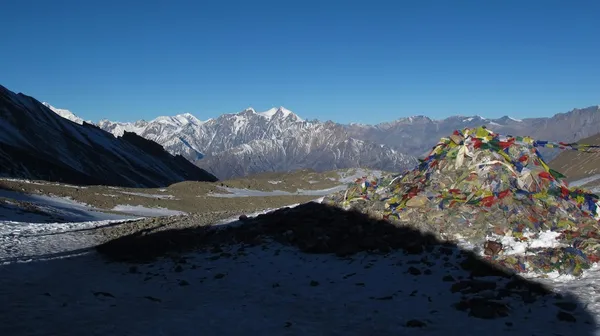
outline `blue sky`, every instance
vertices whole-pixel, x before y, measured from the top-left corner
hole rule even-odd
[[[13,91],[22,92],[95,121],[104,118],[123,121],[189,112],[202,119],[239,111],[249,106],[262,110],[283,105],[305,118],[351,122],[375,123],[420,114],[441,118],[454,114],[498,117],[506,114],[518,117],[548,116],[575,108],[600,104],[600,48],[599,1],[513,0],[491,1],[355,1],[351,0],[255,1],[138,1],[20,0],[3,2],[0,14],[0,65],[0,83]]]

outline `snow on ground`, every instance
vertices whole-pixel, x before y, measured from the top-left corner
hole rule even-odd
[[[206,195],[213,197],[233,198],[238,197],[256,197],[279,196],[286,196],[290,195],[301,196],[322,196],[346,189],[348,187],[345,185],[340,185],[332,188],[315,190],[310,190],[298,189],[295,193],[284,191],[279,190],[269,191],[264,191],[247,189],[226,187],[217,187],[228,193],[209,193]]]
[[[133,192],[119,191],[123,194],[131,195],[149,198],[160,199],[169,199],[174,200],[176,196],[170,195],[156,194],[152,194],[136,192]]]
[[[134,206],[130,205],[117,205],[111,210],[114,211],[136,215],[143,216],[151,217],[160,216],[185,215],[186,213],[181,211],[175,210],[171,210],[166,208],[158,207],[151,208],[138,205]]]
[[[456,279],[466,275],[459,269],[448,269],[440,257],[424,256],[433,264],[423,265],[423,255],[409,256],[397,251],[382,257],[364,254],[343,259],[330,255],[303,254],[296,249],[275,243],[253,248],[227,247],[220,253],[193,253],[185,256],[185,262],[168,260],[137,266],[106,262],[90,248],[93,238],[88,229],[100,225],[111,225],[117,220],[54,224],[45,229],[39,229],[46,224],[24,223],[0,223],[0,301],[0,324],[4,335],[79,335],[83,334],[174,335],[445,335],[600,335],[593,317],[577,312],[578,324],[557,321],[557,307],[543,301],[527,305],[511,300],[511,317],[492,320],[475,319],[451,306],[460,300],[462,294],[450,292],[451,283],[442,279],[449,272]],[[600,268],[596,267],[577,280],[562,278],[541,279],[558,291],[575,293],[595,315],[600,315]],[[411,319],[427,324],[422,328],[406,327]],[[550,245],[552,237],[543,234],[538,245]],[[406,271],[410,267],[417,267],[423,274],[413,275]]]
[[[18,182],[37,185],[50,186],[56,186],[72,188],[81,189],[86,189],[89,187],[75,185],[58,183],[48,182],[40,182],[32,181],[27,179],[5,178],[0,178],[0,180],[11,182]]]
[[[40,217],[49,217],[46,215],[51,215],[55,218],[60,217],[62,222],[78,222],[97,221],[121,219],[128,219],[132,217],[115,214],[108,214],[87,205],[68,198],[42,195],[25,194],[19,192],[0,189],[0,197],[16,201],[27,202],[33,204],[39,212],[24,212],[21,215],[16,207],[12,209],[4,209],[0,208],[0,225],[15,222],[38,222]]]
[[[6,335],[79,335],[83,334],[172,335],[505,335],[592,335],[593,325],[561,322],[556,319],[557,308],[544,302],[537,302],[527,305],[511,301],[511,317],[493,320],[476,319],[451,306],[460,300],[461,294],[450,292],[451,283],[441,280],[448,271],[441,260],[433,260],[434,264],[426,268],[420,261],[422,256],[409,257],[399,252],[377,257],[361,254],[349,259],[339,259],[331,255],[308,255],[291,248],[273,243],[264,247],[244,248],[242,252],[238,246],[227,248],[221,253],[198,253],[188,255],[184,264],[166,260],[133,268],[126,264],[106,263],[95,254],[49,261],[14,264],[4,267],[0,279],[0,294],[3,299],[0,309],[0,322]],[[430,274],[412,275],[406,272],[410,266],[429,270]],[[411,319],[427,324],[424,328],[406,326]],[[453,277],[464,275],[457,269]]]
[[[4,222],[0,221],[0,270],[3,265],[18,262],[25,262],[39,259],[44,260],[48,259],[59,258],[64,255],[71,255],[76,253],[73,251],[83,251],[94,246],[97,240],[92,236],[85,233],[95,228],[124,222],[137,220],[137,218],[126,217],[128,218],[108,220],[80,222],[74,223],[26,223]],[[0,277],[4,276],[2,275],[0,271]]]
[[[213,225],[224,226],[222,227],[229,226],[234,226],[243,224],[243,222],[239,220],[239,216],[232,216],[234,217],[227,218],[216,223]],[[253,212],[253,213],[246,214],[247,217],[255,217],[259,215],[265,214],[272,211],[276,210],[278,209],[265,209],[265,210]],[[301,204],[297,203],[295,204],[289,205],[286,207],[293,208],[297,206]],[[317,202],[321,202],[322,198],[318,200],[315,201]]]
[[[560,233],[555,231],[549,231],[551,230],[541,232],[536,235],[531,232],[526,230],[523,233],[524,240],[518,240],[514,237],[510,235],[501,236],[496,234],[491,235],[488,239],[489,240],[497,241],[501,243],[503,247],[503,254],[508,255],[530,253],[529,250],[539,248],[556,248],[561,246],[559,241],[557,239],[560,235]]]
[[[94,237],[85,233],[95,228],[130,221],[138,220],[144,217],[178,215],[184,212],[160,208],[146,208],[142,206],[119,205],[112,210],[123,214],[108,213],[68,198],[52,196],[27,194],[14,191],[0,189],[0,198],[6,199],[0,202],[0,264],[21,261],[33,260],[39,258],[52,258],[71,253],[71,251],[88,249],[94,245],[96,241]]]
[[[573,181],[569,183],[569,186],[574,187],[579,187],[584,185],[595,181],[600,179],[600,174],[595,174],[597,175],[590,176],[579,180]]]
[[[0,265],[6,263],[31,260],[38,258],[48,258],[75,250],[87,248],[94,245],[95,238],[82,233],[93,228],[139,219],[128,215],[105,213],[86,205],[67,198],[25,194],[13,191],[0,189],[0,197],[9,199],[7,203],[0,203]]]

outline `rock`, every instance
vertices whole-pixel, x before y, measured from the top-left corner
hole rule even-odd
[[[146,296],[143,298],[145,298],[151,301],[156,302],[160,302],[163,300],[150,296]]]
[[[467,256],[467,258],[460,263],[461,268],[467,271],[470,271],[472,277],[479,277],[494,276],[503,277],[507,278],[512,276],[508,272],[495,265],[493,265],[477,258],[478,257],[472,256]]]
[[[474,298],[469,300],[463,300],[456,305],[456,308],[460,310],[469,310],[469,315],[476,318],[487,319],[493,319],[508,316],[509,309],[506,305],[502,303],[489,300],[489,299]]]
[[[422,272],[417,268],[412,266],[408,268],[408,273],[414,275],[420,275]]]
[[[243,214],[239,216],[239,221],[246,221],[248,220],[248,216],[244,214]]]
[[[493,241],[487,241],[484,245],[484,254],[492,256],[496,255],[502,250],[503,246],[501,243]]]
[[[446,275],[444,276],[443,276],[442,280],[445,282],[454,282],[455,280],[456,279],[452,276],[450,275]]]
[[[424,207],[429,201],[427,197],[423,196],[416,196],[412,198],[406,203],[407,208],[408,207]]]
[[[478,293],[484,291],[492,290],[496,289],[496,283],[491,281],[475,280],[463,280],[452,285],[451,292],[455,293],[456,292],[460,292],[465,294],[472,293]]]
[[[352,244],[347,243],[337,246],[337,247],[335,251],[336,256],[343,257],[355,254],[359,252],[360,251],[360,247]]]
[[[561,321],[567,322],[574,323],[576,322],[576,318],[571,314],[563,311],[560,311],[559,313],[558,311],[557,318],[560,322]]]
[[[93,295],[97,297],[100,296],[115,298],[116,297],[112,294],[107,292],[97,291],[99,292],[93,292]]]
[[[553,304],[563,310],[571,312],[576,310],[577,306],[577,303],[573,302],[569,302],[563,301],[561,302],[557,302]]]
[[[421,328],[426,326],[426,323],[425,323],[421,321],[416,319],[412,319],[412,320],[407,321],[406,326],[412,328]]]

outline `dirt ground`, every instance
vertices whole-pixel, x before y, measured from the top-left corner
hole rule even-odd
[[[298,195],[247,197],[213,197],[210,193],[223,194],[229,193],[222,187],[267,191],[279,190],[293,193],[299,190],[320,190],[335,187],[345,183],[341,180],[349,175],[356,174],[356,170],[349,169],[322,173],[305,170],[288,173],[266,173],[244,178],[220,181],[212,183],[208,182],[183,182],[174,184],[164,188],[147,189],[143,188],[122,188],[103,186],[78,186],[61,184],[43,181],[30,181],[6,179],[0,179],[0,189],[5,189],[32,194],[51,195],[69,198],[102,209],[109,211],[118,205],[142,206],[151,208],[158,207],[182,211],[191,214],[202,214],[208,212],[231,212],[240,213],[251,212],[263,209],[281,207],[286,205],[307,202],[319,197]]]

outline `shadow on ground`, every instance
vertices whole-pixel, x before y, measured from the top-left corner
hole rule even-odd
[[[4,335],[78,335],[85,334],[142,335],[450,335],[595,335],[595,319],[576,298],[567,293],[559,294],[541,285],[500,269],[451,243],[441,242],[431,235],[371,218],[363,214],[316,203],[307,203],[294,208],[285,208],[216,229],[205,227],[175,230],[143,231],[107,242],[96,247],[98,253],[78,254],[87,250],[71,251],[72,257],[54,254],[42,261],[0,265],[0,323]]]
[[[404,283],[409,279],[435,277],[440,281],[433,281],[434,286],[452,293],[453,301],[446,306],[445,310],[458,311],[475,323],[483,321],[504,321],[505,332],[516,334],[562,335],[575,328],[578,335],[594,335],[595,320],[572,295],[555,293],[538,283],[527,280],[505,269],[501,269],[454,244],[440,241],[432,235],[407,227],[399,227],[383,220],[377,220],[356,211],[347,211],[331,206],[312,202],[293,208],[286,208],[252,218],[242,218],[241,222],[218,229],[211,227],[202,227],[154,232],[144,231],[110,241],[97,247],[97,251],[110,261],[137,263],[147,263],[164,256],[174,257],[182,253],[198,250],[220,254],[229,246],[268,246],[272,244],[281,244],[297,248],[305,254],[333,254],[340,262],[364,255],[399,258],[396,270],[390,273],[390,268],[376,276],[390,283]],[[417,319],[405,326],[427,329],[430,325]],[[396,305],[405,305],[402,300],[393,295],[385,299],[393,300]],[[345,297],[339,297],[341,303]],[[436,306],[438,315],[440,307]]]

